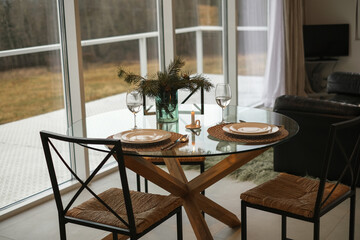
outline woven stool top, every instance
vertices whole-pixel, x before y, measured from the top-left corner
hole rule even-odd
[[[319,184],[319,180],[310,179],[285,173],[281,173],[278,177],[251,189],[241,194],[240,198],[250,203],[289,212],[306,217],[314,217],[314,210]],[[324,207],[338,199],[351,189],[347,186],[339,183],[323,206]],[[324,191],[323,200],[328,196],[335,186],[335,183],[326,182]]]
[[[141,232],[153,224],[169,214],[173,210],[182,205],[182,201],[180,198],[172,196],[166,196],[155,194],[144,193],[135,191],[131,191],[131,198],[137,232]],[[92,198],[88,200],[68,211],[66,215],[72,217],[82,219],[126,229],[128,227],[118,219],[103,205],[95,198]],[[127,222],[127,217],[124,199],[122,189],[115,188],[111,188],[98,195],[103,201],[107,204],[121,217]]]

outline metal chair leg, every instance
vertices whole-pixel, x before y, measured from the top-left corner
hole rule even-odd
[[[356,199],[356,195],[354,194],[350,199],[350,215],[349,232],[349,240],[354,240],[354,236],[355,220],[355,209]]]
[[[144,179],[145,191],[145,193],[148,193],[148,181],[145,177]]]
[[[286,234],[287,236],[287,220],[285,215],[280,216],[282,217],[281,232],[281,238],[282,240],[286,240],[287,239]]]
[[[319,240],[320,238],[320,221],[318,218],[314,223],[314,234],[313,239],[315,240]]]
[[[113,240],[118,240],[118,236],[117,233],[113,232],[112,234],[113,238]]]
[[[247,238],[247,225],[246,221],[247,217],[246,210],[246,205],[244,201],[241,201],[241,238],[242,240],[246,240]]]
[[[205,170],[205,166],[204,162],[201,162],[200,165],[200,174],[204,172]],[[203,195],[205,195],[205,190],[204,190],[200,193]]]
[[[183,235],[182,220],[182,208],[179,208],[179,210],[177,214],[176,213],[177,223],[177,238],[178,240],[182,240],[183,239]]]
[[[59,223],[60,237],[61,240],[66,240],[66,233],[65,222],[64,224],[63,220],[59,219]]]
[[[136,179],[137,187],[137,191],[140,192],[141,190],[140,175],[138,174],[136,174]]]

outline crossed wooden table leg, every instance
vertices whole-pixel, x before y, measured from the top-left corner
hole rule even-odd
[[[217,182],[232,172],[248,162],[268,149],[266,148],[234,154],[227,157],[190,181],[188,181],[180,164],[176,158],[164,158],[165,163],[169,171],[169,174],[157,166],[139,156],[125,156],[125,166],[174,195],[182,198],[184,207],[197,239],[204,239],[208,240],[213,238],[201,212],[202,211],[217,219],[230,227],[240,226],[240,221],[237,216],[205,196],[201,195],[200,192]]]

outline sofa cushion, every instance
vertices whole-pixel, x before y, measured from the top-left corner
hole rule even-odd
[[[360,75],[359,73],[339,72],[334,72],[328,76],[327,83],[327,87],[328,93],[347,94],[353,95],[360,96]]]

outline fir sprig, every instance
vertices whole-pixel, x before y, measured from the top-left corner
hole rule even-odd
[[[167,92],[176,91],[180,89],[186,89],[190,91],[194,91],[200,89],[201,87],[208,92],[214,85],[206,78],[203,75],[199,74],[192,76],[188,73],[182,73],[181,68],[186,64],[180,57],[176,57],[168,66],[166,70],[162,72],[158,71],[153,78],[145,78],[139,75],[129,72],[125,71],[121,66],[118,72],[118,77],[122,79],[126,82],[132,85],[144,95],[153,98],[160,96],[161,93]]]

